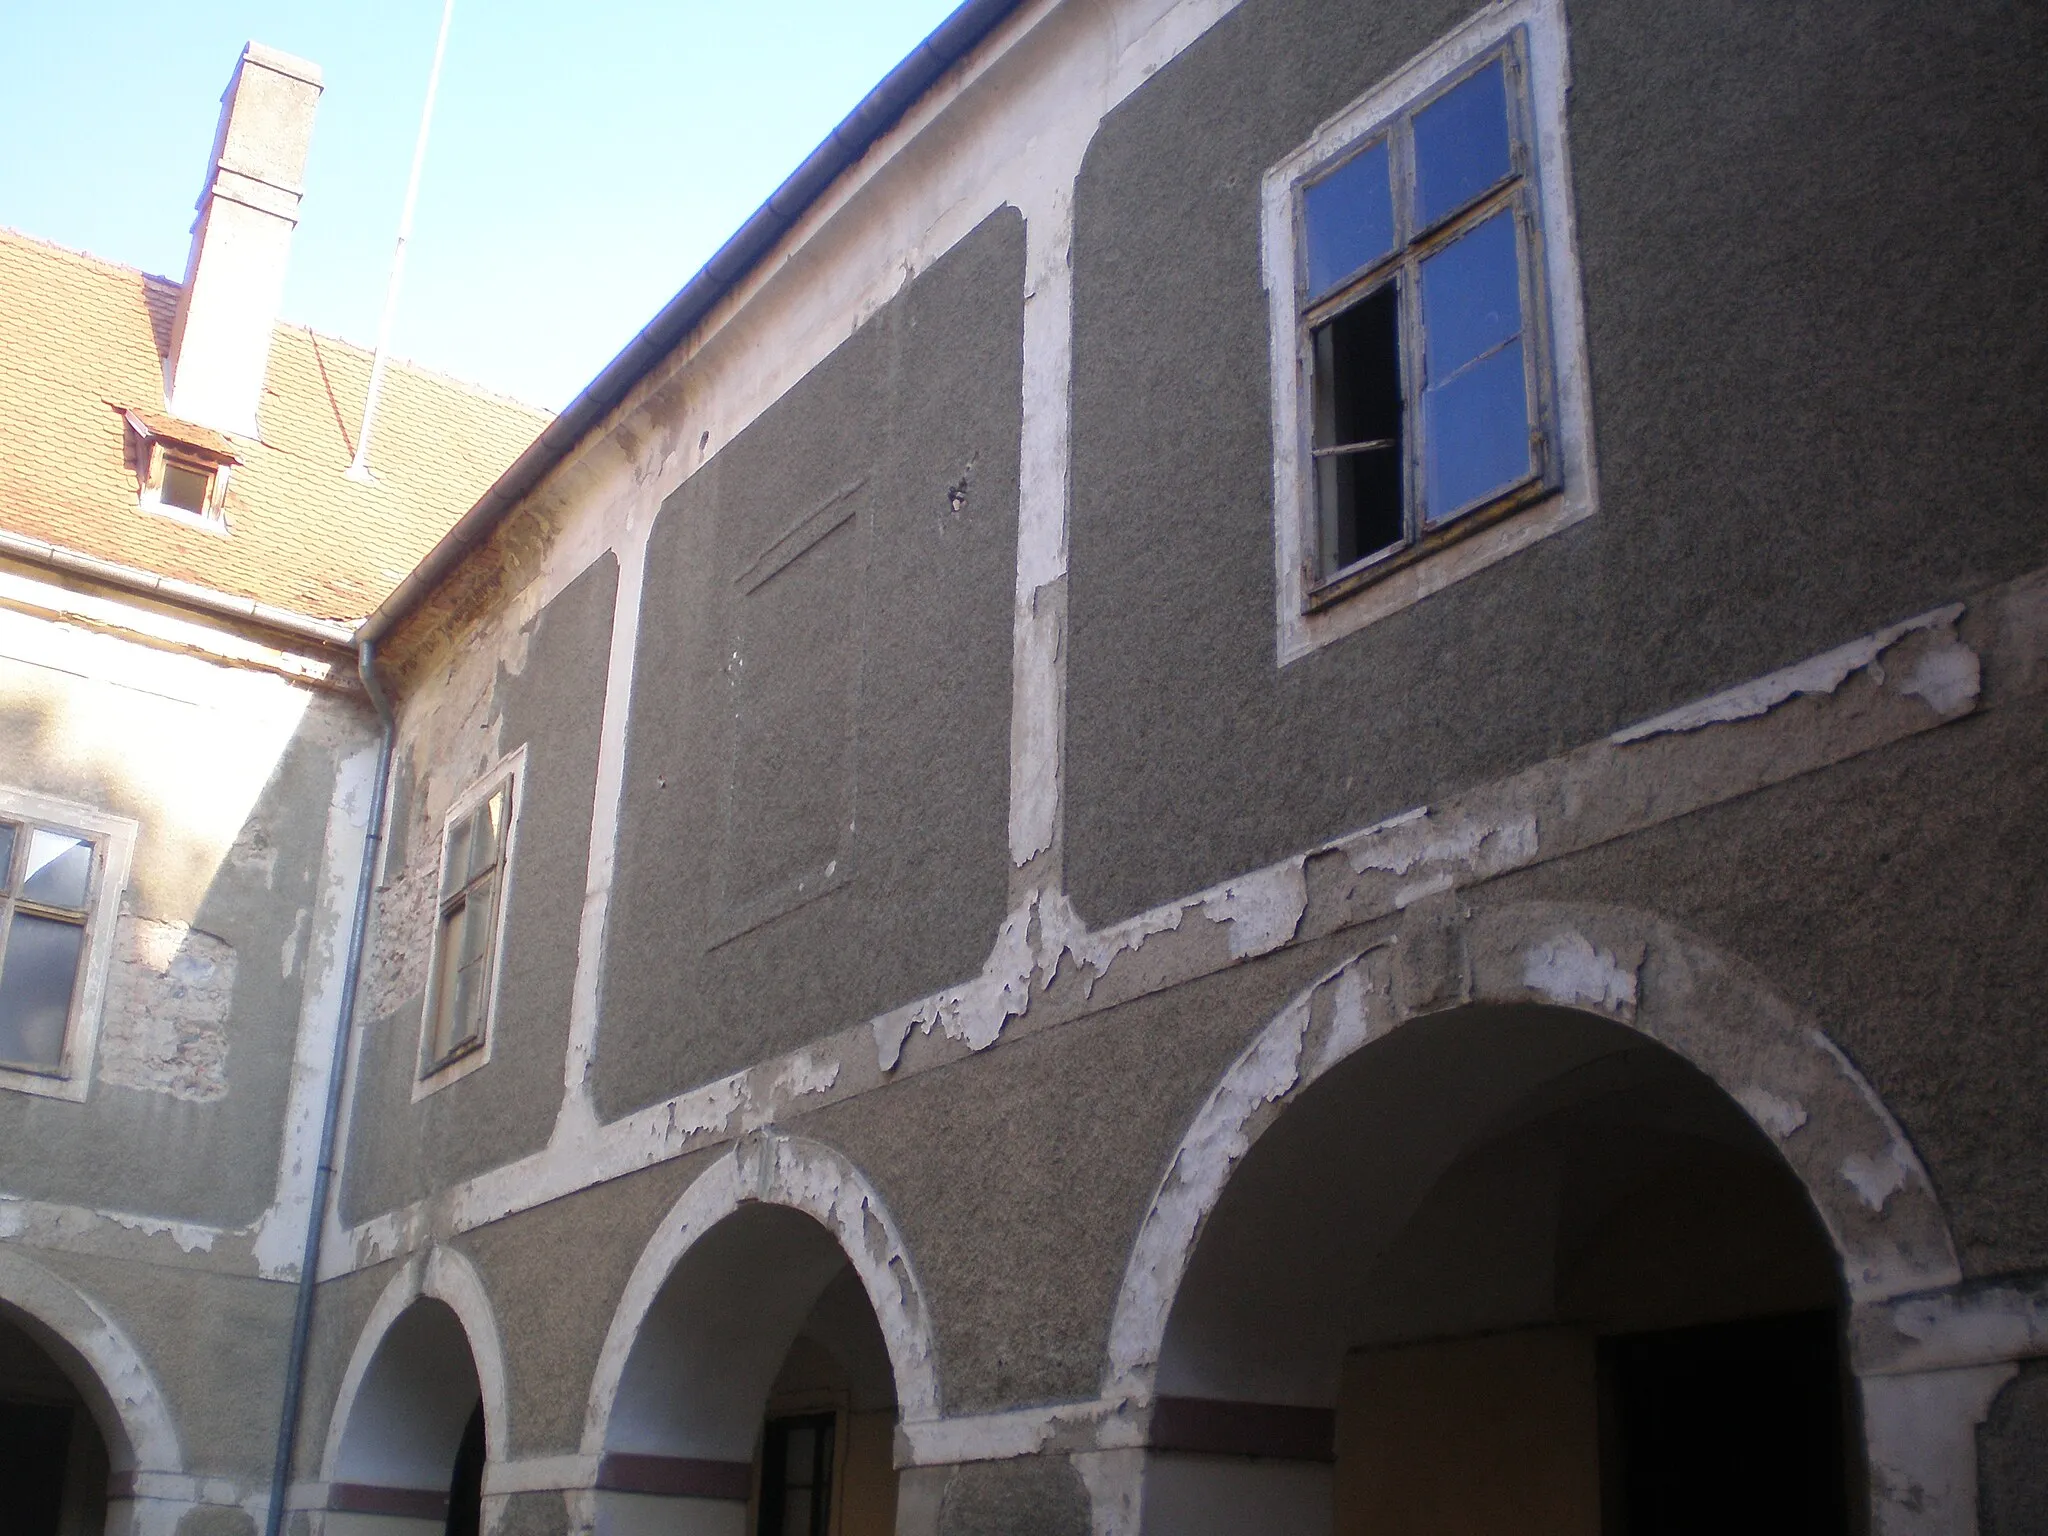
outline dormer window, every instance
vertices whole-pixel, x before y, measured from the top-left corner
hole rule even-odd
[[[157,413],[122,407],[127,429],[130,463],[137,476],[138,505],[144,510],[164,514],[218,532],[227,532],[224,505],[230,471],[239,460],[229,440],[216,432]]]

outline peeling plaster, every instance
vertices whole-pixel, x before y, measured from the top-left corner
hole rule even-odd
[[[181,922],[163,922],[125,916],[120,920],[99,1049],[99,1077],[105,1084],[164,1094],[189,1102],[212,1102],[227,1095],[228,1021],[237,970],[236,952],[225,941]]]
[[[1912,678],[1902,691],[1924,698],[1939,714],[1951,714],[1975,702],[1980,675],[1976,655],[1956,636],[1955,627],[1965,608],[1956,602],[1890,626],[1789,666],[1618,731],[1609,738],[1615,745],[1624,745],[1662,734],[1691,731],[1761,715],[1800,695],[1835,693],[1854,673],[1870,669],[1876,682],[1883,682],[1880,660],[1887,651],[1913,634],[1924,632],[1934,636],[1938,648],[1918,658]]]
[[[1525,953],[1522,973],[1525,986],[1554,1003],[1564,1006],[1588,1006],[1623,1015],[1632,1013],[1636,1006],[1641,955],[1630,965],[1623,965],[1609,952],[1597,949],[1578,933],[1567,933],[1539,943]]]
[[[1874,1158],[1854,1152],[1844,1160],[1841,1167],[1842,1178],[1854,1189],[1864,1205],[1874,1212],[1881,1213],[1892,1196],[1905,1187],[1911,1174],[1916,1170],[1916,1164],[1895,1141],[1886,1150],[1886,1155]]]
[[[1756,1123],[1778,1141],[1787,1140],[1807,1123],[1810,1115],[1797,1101],[1774,1093],[1760,1085],[1752,1084],[1735,1091],[1734,1096]]]

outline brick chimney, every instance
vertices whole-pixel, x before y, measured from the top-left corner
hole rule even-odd
[[[322,87],[319,67],[250,41],[225,92],[206,186],[202,194],[172,333],[168,371],[169,410],[177,417],[220,431],[256,436],[257,414],[298,211],[315,107]]]

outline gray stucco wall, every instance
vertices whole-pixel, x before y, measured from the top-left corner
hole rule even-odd
[[[534,620],[523,667],[515,676],[500,668],[491,709],[503,753],[527,745],[526,779],[505,921],[504,955],[489,1063],[415,1104],[409,1096],[418,1072],[423,997],[416,992],[366,1030],[342,1206],[347,1221],[400,1206],[445,1183],[507,1162],[546,1143],[562,1096],[562,1070],[576,963],[618,567],[608,552],[559,592]],[[427,836],[395,850],[385,880],[423,861],[431,880],[440,856],[438,840]]]
[[[310,942],[324,864],[328,812],[340,760],[369,741],[367,712],[356,699],[313,695],[222,857],[192,827],[216,814],[175,767],[167,783],[151,778],[144,741],[94,743],[86,726],[105,705],[93,697],[98,685],[38,669],[33,689],[6,677],[14,704],[0,720],[0,783],[135,818],[140,825],[123,910],[126,935],[147,927],[151,952],[170,964],[160,975],[127,962],[134,949],[117,945],[92,1081],[84,1103],[0,1091],[0,1163],[8,1194],[231,1227],[252,1223],[271,1203],[307,966],[321,959]],[[137,731],[212,732],[205,711],[138,689],[127,715]],[[138,997],[155,1011],[156,1026],[137,1021]],[[190,736],[166,749],[174,755],[189,746]]]
[[[710,1079],[973,973],[986,955],[1004,910],[1011,624],[1020,422],[1023,235],[1020,216],[1008,209],[989,217],[668,498],[650,540],[596,1083],[607,1117]]]
[[[2037,88],[2044,41],[2039,13],[1988,4],[1824,8],[1586,2],[1570,6],[1570,134],[1590,346],[1600,503],[1598,516],[1277,673],[1274,658],[1268,348],[1256,210],[1261,174],[1332,114],[1450,29],[1470,8],[1448,0],[1361,9],[1342,0],[1248,0],[1114,112],[1091,147],[1076,200],[1074,430],[1067,870],[1077,905],[1094,922],[1110,920],[1519,765],[2040,564],[2048,557],[2048,311],[2038,272],[2048,241],[2048,99]]]

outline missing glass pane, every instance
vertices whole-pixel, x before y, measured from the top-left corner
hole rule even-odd
[[[1339,314],[1314,332],[1315,422],[1314,448],[1324,576],[1401,542],[1404,534],[1403,428],[1398,287],[1389,283]]]

